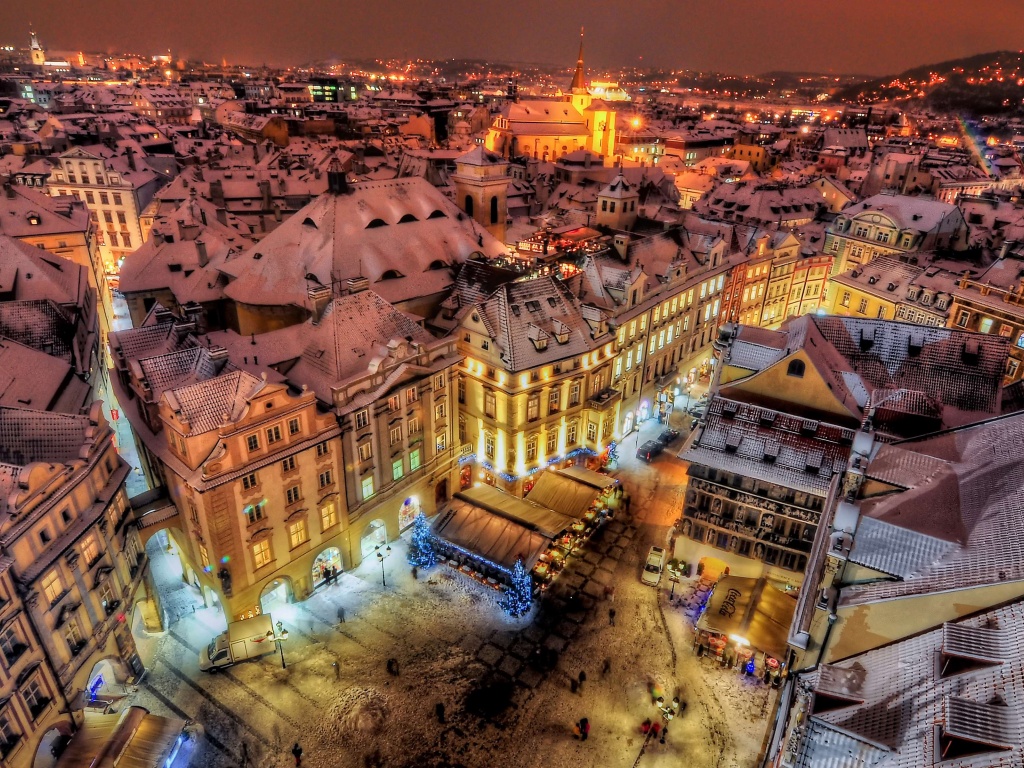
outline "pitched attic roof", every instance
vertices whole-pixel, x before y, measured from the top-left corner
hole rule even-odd
[[[389,345],[393,346],[399,358],[404,357],[400,348],[431,344],[436,339],[374,291],[364,291],[333,299],[318,325],[308,323],[303,337],[307,342],[300,358],[287,372],[291,381],[308,385],[324,402],[334,402],[331,390],[352,378],[366,375],[389,356]]]
[[[248,406],[249,401],[264,385],[265,381],[245,371],[231,370],[223,375],[165,392],[164,398],[171,410],[186,418],[194,435],[215,430],[226,421],[237,421]]]
[[[453,283],[449,267],[465,262],[476,251],[492,257],[505,253],[504,246],[460,211],[426,181],[417,177],[355,184],[349,194],[324,194],[299,211],[258,244],[231,261],[228,269],[237,277],[224,291],[229,297],[243,303],[259,305],[288,304],[310,308],[306,275],[313,275],[322,286],[362,276],[386,300],[395,303],[444,291]]]
[[[475,307],[495,346],[499,349],[507,371],[515,372],[592,351],[609,339],[607,332],[593,339],[592,329],[577,301],[560,282],[549,276],[526,281],[504,284],[489,298]],[[531,337],[531,326],[543,330],[554,338],[554,342],[540,348]]]
[[[936,765],[963,768],[1010,768],[1024,763],[1024,606],[1018,601],[857,655],[801,676],[814,692],[796,764],[797,768],[861,768],[869,764],[894,768],[929,768]],[[952,669],[944,662],[953,657],[964,658],[964,665]]]
[[[867,467],[867,474],[906,489],[858,502],[861,517],[849,559],[865,563],[898,577],[900,581],[857,585],[842,589],[841,604],[855,604],[1024,579],[1024,508],[1018,501],[1024,494],[1024,473],[1018,460],[1024,441],[1024,414],[1014,414],[928,437],[881,446]]]

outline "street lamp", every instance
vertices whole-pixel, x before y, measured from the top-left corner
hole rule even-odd
[[[386,583],[384,565],[385,558],[389,557],[391,553],[391,549],[390,546],[386,546],[382,553],[380,544],[375,547],[376,556],[381,565],[382,571],[382,586],[386,587]]]
[[[283,622],[279,620],[276,624],[276,633],[272,630],[268,630],[267,637],[275,639],[280,655],[282,669],[286,669],[286,665],[283,650],[283,641],[288,639],[289,633],[283,626]]]

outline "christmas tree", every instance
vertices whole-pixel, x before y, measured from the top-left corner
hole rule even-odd
[[[530,609],[533,599],[533,585],[531,576],[526,570],[521,559],[517,559],[512,572],[512,582],[505,592],[502,601],[502,609],[511,616],[517,618],[527,613]]]
[[[407,558],[410,565],[419,568],[429,568],[437,564],[437,557],[432,544],[432,535],[429,528],[429,524],[422,511],[415,519]]]

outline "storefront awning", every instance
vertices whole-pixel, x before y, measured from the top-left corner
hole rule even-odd
[[[550,539],[555,537],[567,529],[578,519],[548,505],[538,503],[533,497],[532,492],[529,499],[521,499],[491,486],[483,484],[457,493],[455,497],[496,514],[512,520],[527,528],[535,530]]]
[[[793,619],[796,601],[786,593],[772,586],[763,578],[746,578],[734,576],[723,576],[718,581],[697,626],[697,629],[743,639],[754,649],[780,660],[786,659],[788,631]]]
[[[481,559],[507,570],[511,571],[517,559],[522,559],[527,570],[532,569],[538,558],[550,546],[551,538],[514,520],[468,501],[459,494],[448,504],[448,509],[438,516],[431,526],[434,535]]]
[[[151,715],[142,707],[131,707],[119,714],[103,714],[86,711],[82,728],[75,734],[56,764],[56,768],[154,768],[163,768],[176,749],[185,724],[182,720]]]
[[[577,466],[573,466],[558,470],[557,474],[568,476],[580,482],[598,489],[603,490],[616,484],[616,480],[610,476],[581,467]]]
[[[579,520],[585,515],[602,491],[593,485],[580,481],[563,471],[545,471],[540,473],[533,488],[528,495],[529,500],[564,515],[571,520]]]

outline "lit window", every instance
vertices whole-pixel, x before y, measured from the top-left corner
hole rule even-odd
[[[95,562],[100,553],[96,538],[93,534],[84,539],[82,547],[82,555],[86,563],[90,565]]]
[[[400,409],[400,398],[398,395],[394,395],[388,398],[388,407],[389,411],[396,411]]]
[[[398,458],[393,462],[392,469],[393,480],[397,481],[404,476],[404,463],[402,459]]]
[[[446,408],[445,403],[441,402],[435,406],[435,419],[440,420],[445,418],[446,414]]]
[[[327,530],[337,524],[338,519],[335,501],[328,501],[321,507],[320,511],[322,527],[323,530]]]
[[[441,432],[436,435],[436,451],[439,453],[446,449],[446,432]]]
[[[48,601],[52,604],[63,594],[64,590],[58,571],[54,570],[48,573],[44,578],[41,585],[44,594]]]
[[[374,485],[372,476],[363,479],[361,486],[362,496],[364,500],[372,497],[374,493]]]
[[[597,441],[598,428],[597,424],[592,422],[588,422],[587,427],[587,440],[592,443]]]
[[[307,525],[304,518],[293,523],[289,527],[289,533],[290,547],[294,548],[308,541]]]
[[[421,453],[419,447],[410,452],[409,459],[410,471],[414,471],[420,468],[421,463],[420,459]]]
[[[254,544],[252,547],[255,569],[259,569],[270,563],[272,560],[270,544],[270,540],[264,540]]]
[[[415,387],[411,387],[406,390],[406,399],[407,403],[413,403],[418,401],[418,391]]]
[[[439,374],[434,377],[433,389],[438,390],[445,388],[445,374]]]
[[[574,422],[567,425],[566,436],[566,441],[567,445],[574,445],[577,441],[577,424]]]
[[[546,451],[549,457],[553,456],[557,449],[557,444],[558,432],[555,430],[549,430],[547,433]]]
[[[979,332],[984,333],[990,333],[994,322],[992,318],[983,318],[979,325]]]

